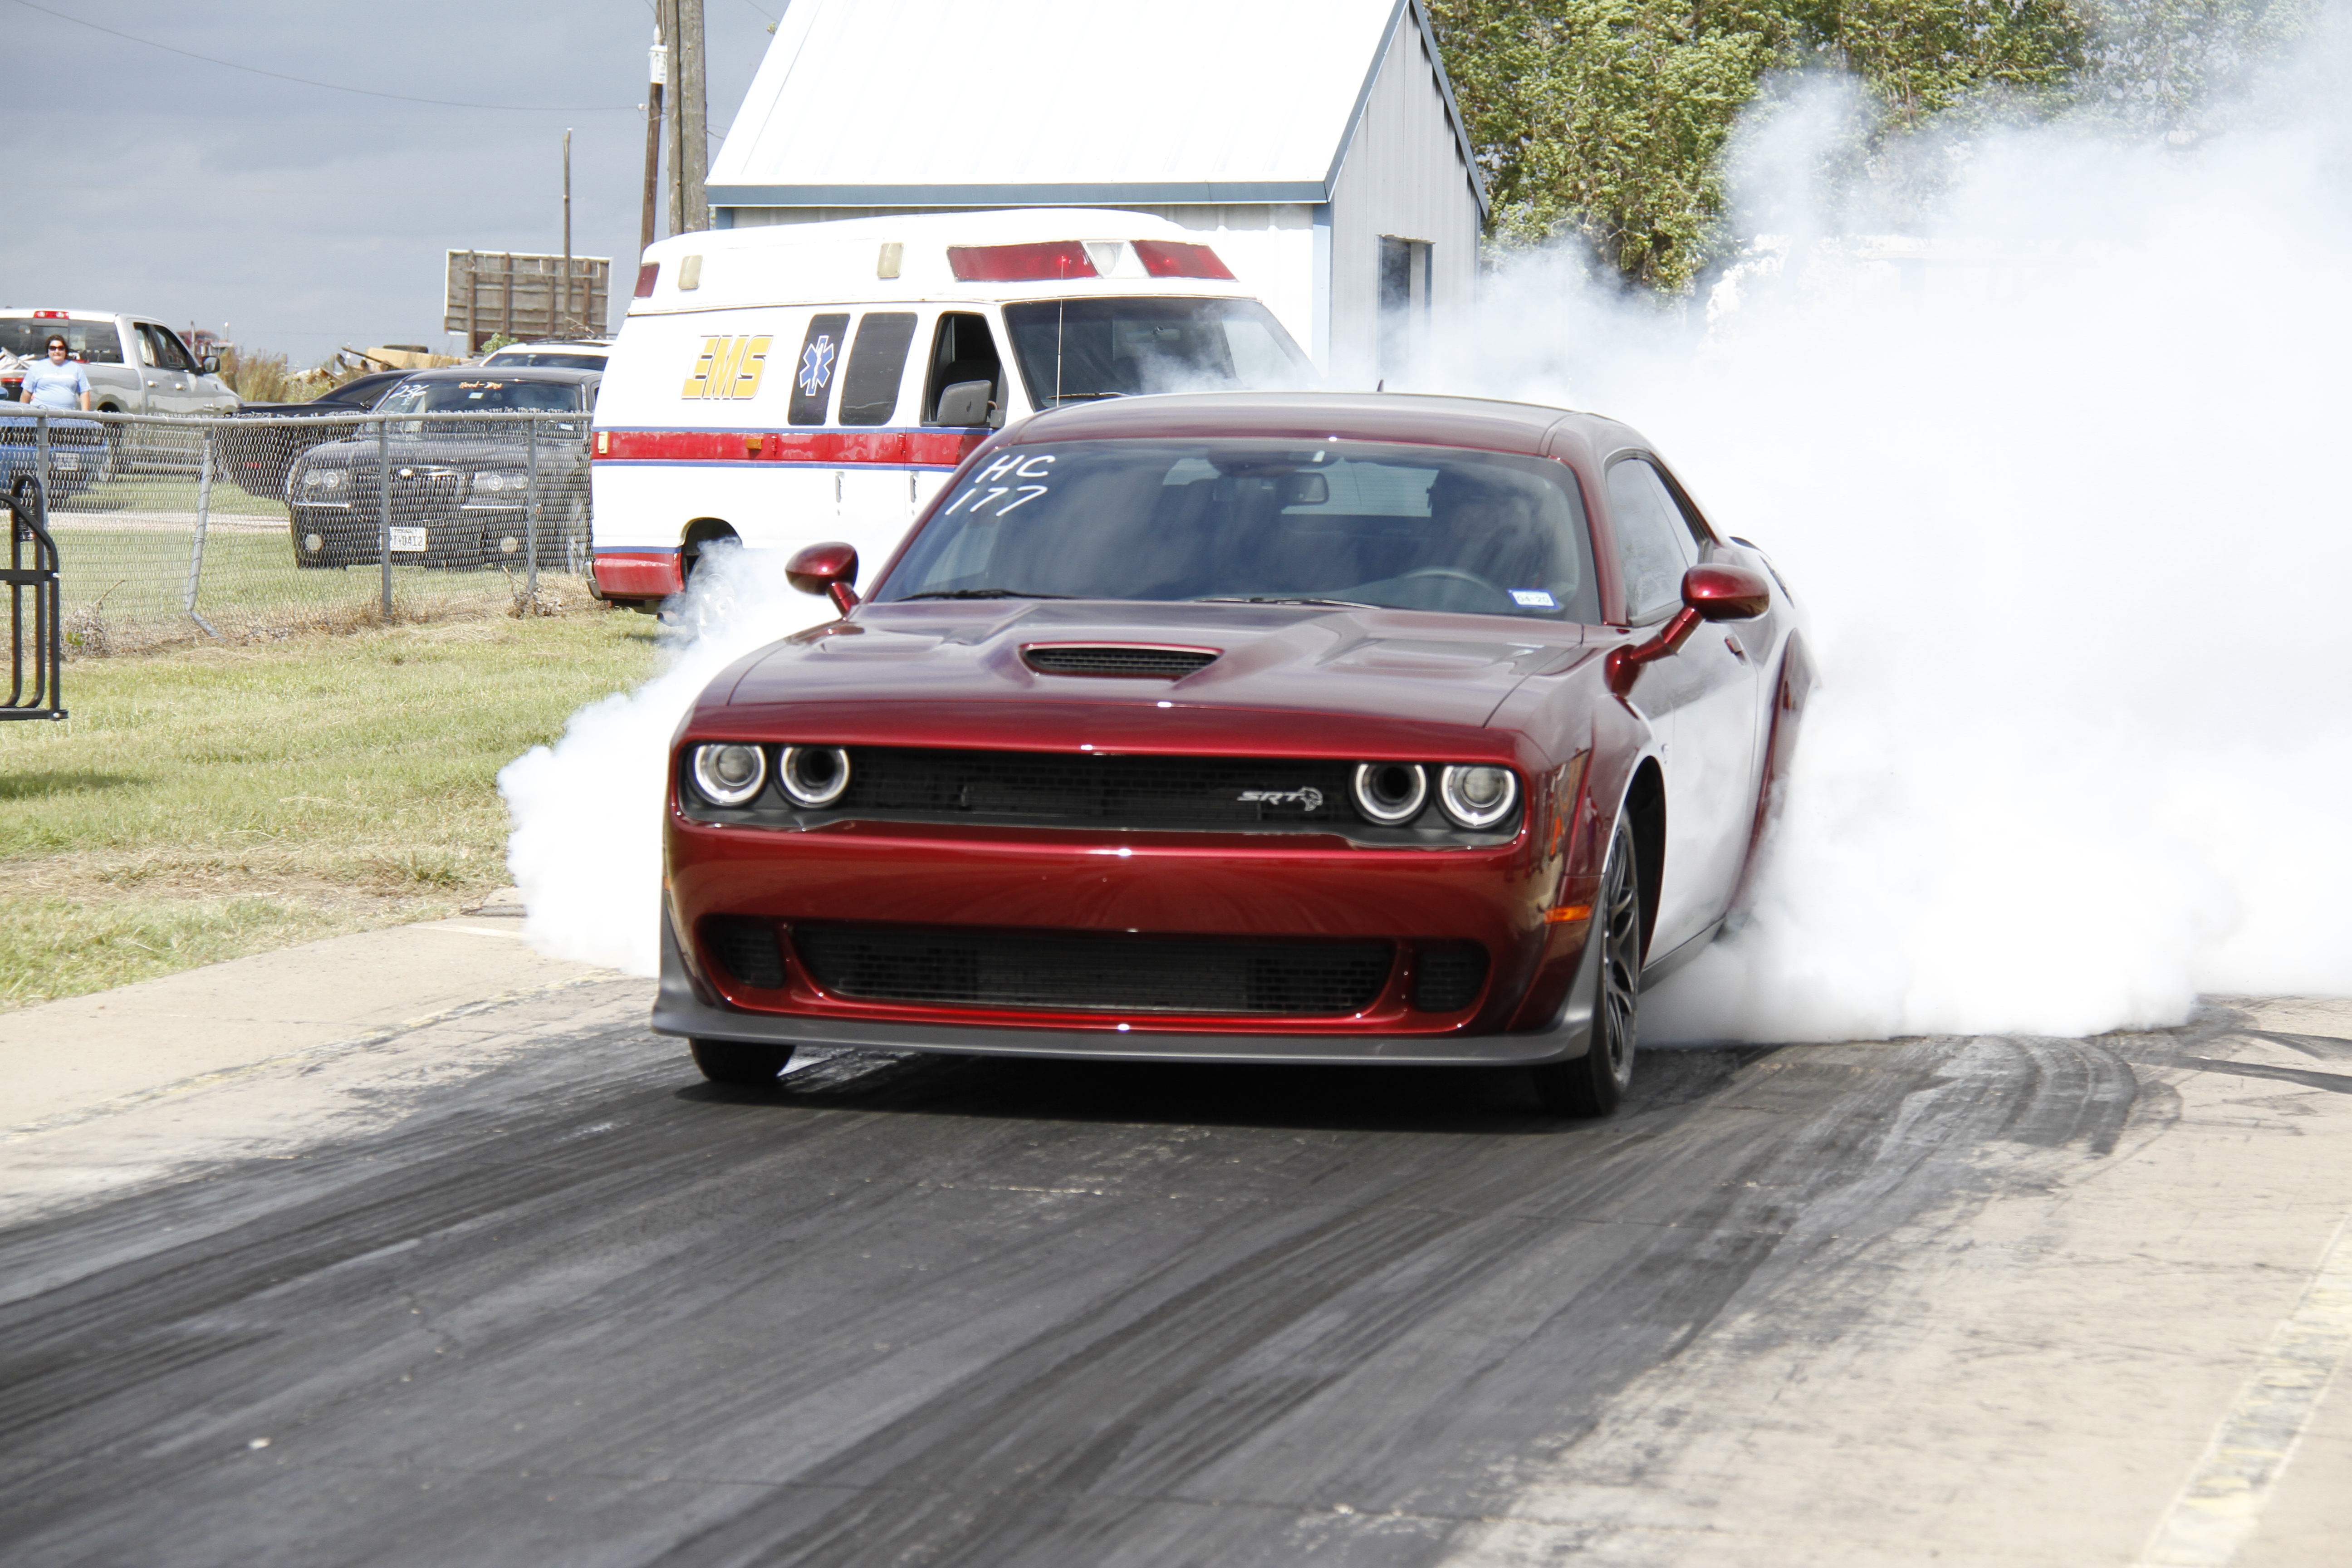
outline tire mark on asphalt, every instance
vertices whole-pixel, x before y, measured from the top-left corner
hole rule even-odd
[[[298,1538],[310,1563],[483,1561],[503,1542],[570,1563],[886,1562],[1424,1563],[1536,1464],[1568,1448],[1619,1387],[1736,1310],[1756,1333],[1835,1333],[1837,1278],[1866,1277],[1907,1216],[1986,1182],[1976,1156],[2000,1142],[2094,1162],[2150,1102],[2111,1043],[1984,1040],[1653,1055],[1621,1120],[1571,1128],[1539,1120],[1499,1075],[826,1059],[769,1096],[688,1088],[673,1047],[623,1029],[564,1040],[543,1058],[426,1094],[404,1123],[289,1164],[257,1163],[0,1236],[0,1265],[26,1291],[0,1312],[0,1504],[25,1563],[120,1563],[171,1530],[189,1563],[263,1556]],[[124,1256],[93,1268],[81,1251],[94,1233]]]

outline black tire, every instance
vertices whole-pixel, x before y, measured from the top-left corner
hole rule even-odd
[[[774,1083],[794,1054],[793,1046],[702,1039],[689,1041],[693,1060],[705,1078],[715,1084],[740,1087],[764,1087]]]
[[[1531,1072],[1538,1099],[1547,1110],[1560,1116],[1592,1118],[1610,1115],[1619,1107],[1631,1080],[1637,1042],[1643,920],[1641,884],[1630,826],[1621,816],[1604,866],[1591,940],[1600,943],[1591,1044],[1583,1057],[1535,1068]]]

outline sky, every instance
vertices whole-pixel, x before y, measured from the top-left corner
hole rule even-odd
[[[625,309],[639,237],[650,0],[404,0],[396,6],[341,0],[204,0],[189,5],[110,0],[0,0],[0,54],[16,88],[10,122],[9,221],[0,230],[0,307],[132,311],[219,332],[243,346],[312,364],[343,345],[454,342],[440,328],[446,249],[562,252],[562,136],[572,128],[572,252],[609,258]],[[715,157],[787,0],[705,0],[711,157]],[[404,99],[525,108],[459,108]]]

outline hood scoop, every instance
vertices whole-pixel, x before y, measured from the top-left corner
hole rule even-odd
[[[1073,643],[1069,644],[1031,644],[1022,647],[1022,659],[1033,669],[1044,674],[1176,679],[1193,673],[1221,657],[1223,650],[1167,645]]]

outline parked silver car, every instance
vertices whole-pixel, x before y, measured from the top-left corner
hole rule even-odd
[[[24,360],[38,361],[50,334],[67,338],[69,357],[81,364],[91,386],[93,409],[103,412],[186,415],[235,412],[240,399],[217,375],[217,362],[211,356],[197,357],[173,330],[156,321],[131,314],[75,310],[0,308],[0,348]],[[10,402],[21,399],[21,375],[0,374],[0,388]]]

